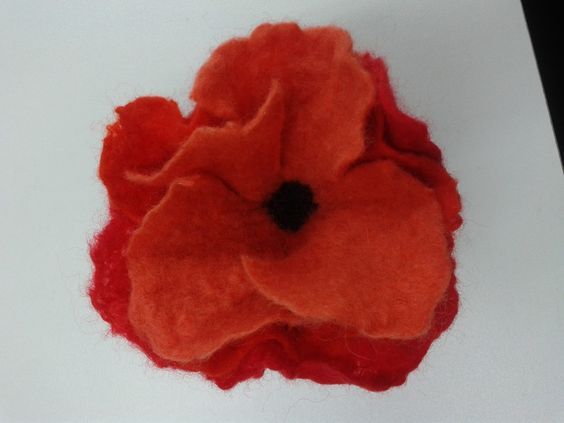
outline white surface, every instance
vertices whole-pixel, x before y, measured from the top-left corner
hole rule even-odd
[[[392,421],[453,422],[470,421],[525,422],[564,421],[564,182],[522,12],[518,0],[430,1],[321,1],[50,1],[0,1],[0,337],[0,422],[36,421],[331,422]],[[171,96],[189,111],[187,95],[195,73],[212,49],[232,36],[247,34],[259,21],[292,19],[308,25],[334,23],[351,30],[358,50],[370,50],[387,58],[394,83],[408,110],[428,120],[434,139],[444,151],[448,168],[458,178],[465,203],[465,227],[459,232],[457,253],[462,307],[454,326],[433,347],[423,363],[403,387],[379,394],[351,387],[320,386],[306,381],[287,382],[274,373],[224,393],[196,376],[152,369],[145,358],[120,339],[104,336],[107,327],[90,307],[85,291],[91,268],[86,248],[88,240],[105,219],[105,194],[95,175],[105,125],[113,119],[112,108],[143,94]]]

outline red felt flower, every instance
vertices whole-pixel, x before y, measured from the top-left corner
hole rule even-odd
[[[100,175],[109,192],[111,220],[94,242],[91,254],[96,267],[90,293],[94,305],[116,334],[123,335],[139,346],[158,365],[200,372],[224,389],[271,368],[290,378],[307,378],[323,383],[349,383],[379,391],[404,382],[407,374],[417,366],[433,340],[449,326],[456,313],[458,300],[455,288],[452,233],[460,224],[460,203],[455,183],[441,164],[441,151],[430,141],[425,124],[402,113],[396,106],[382,60],[354,54],[348,33],[332,27],[302,30],[295,24],[259,26],[248,39],[234,39],[219,47],[199,72],[191,95],[198,105],[189,118],[183,118],[174,102],[160,98],[141,98],[117,110],[119,120],[108,128],[100,163]]]

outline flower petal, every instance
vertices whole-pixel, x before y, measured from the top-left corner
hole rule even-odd
[[[350,50],[342,49],[333,59],[327,76],[314,96],[301,104],[288,119],[286,134],[282,152],[282,164],[284,180],[298,180],[316,188],[327,182],[332,182],[339,178],[364,151],[364,124],[373,100],[373,86],[368,75]]]
[[[217,48],[198,74],[191,96],[200,107],[216,117],[236,122],[246,122],[254,115],[266,96],[273,80],[279,81],[285,94],[286,117],[282,143],[282,162],[285,179],[296,179],[315,187],[328,179],[333,179],[348,167],[363,151],[365,118],[374,99],[373,82],[352,50],[352,42],[348,33],[340,29],[331,27],[302,30],[295,24],[260,25],[249,38],[232,40]]]
[[[100,161],[99,174],[108,191],[111,208],[122,211],[137,222],[148,210],[161,199],[165,191],[160,187],[151,187],[134,183],[126,178],[126,172],[146,173],[154,171],[162,167],[164,163],[174,155],[183,140],[199,125],[210,122],[208,115],[197,109],[188,119],[183,117],[175,102],[161,97],[141,97],[126,105],[115,109],[119,119],[113,124],[108,126]]]
[[[440,161],[433,160],[421,154],[403,153],[396,150],[389,146],[385,139],[382,139],[373,144],[366,153],[366,157],[380,160],[384,159],[393,161],[404,170],[418,179],[429,188],[433,189],[441,207],[443,212],[443,217],[448,230],[452,232],[459,228],[462,223],[462,219],[460,215],[461,207],[461,199],[457,189],[457,181],[451,176],[450,176]]]
[[[332,188],[318,193],[319,210],[302,230],[307,241],[284,258],[272,258],[245,256],[243,262],[248,274],[264,295],[281,304],[302,317],[322,321],[331,321],[356,328],[362,333],[371,337],[405,339],[414,338],[426,332],[430,327],[434,310],[448,287],[453,268],[440,209],[433,192],[390,162],[382,161],[356,167]]]
[[[211,127],[202,127],[196,130],[175,155],[159,172],[150,176],[130,174],[130,180],[154,186],[167,186],[177,178],[203,172],[215,176],[234,189],[241,195],[250,200],[261,201],[278,183],[280,163],[280,136],[284,120],[283,95],[279,83],[274,80],[269,94],[263,105],[252,120],[243,126],[232,122],[221,128]]]
[[[375,103],[371,118],[381,120],[377,118],[380,114],[385,120],[384,127],[378,129],[385,129],[388,140],[394,148],[401,152],[408,152],[418,154],[433,160],[441,162],[441,152],[437,146],[431,141],[427,126],[424,122],[403,112],[398,106],[389,78],[386,65],[382,58],[375,58],[367,53],[360,58],[364,67],[370,74],[376,89]],[[369,144],[371,140],[367,140]]]
[[[262,238],[269,230],[266,219],[253,203],[245,202],[215,179],[202,175],[176,182],[159,205],[149,213],[133,236],[127,251],[128,269],[132,284],[129,308],[129,319],[141,337],[148,341],[154,351],[163,358],[183,362],[206,357],[229,341],[248,334],[273,321],[292,321],[293,317],[290,312],[264,298],[249,281],[240,261],[240,253],[249,250],[251,241]]]

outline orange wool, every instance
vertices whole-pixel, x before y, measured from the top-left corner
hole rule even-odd
[[[258,26],[249,38],[232,40],[218,47],[200,71],[195,82],[192,97],[202,109],[215,116],[237,122],[246,122],[254,117],[270,91],[273,83],[277,83],[282,91],[285,107],[284,127],[281,136],[282,149],[280,159],[283,166],[282,174],[285,180],[299,180],[314,187],[339,176],[364,152],[364,122],[374,97],[374,87],[370,77],[352,51],[352,41],[348,33],[341,29],[329,27],[309,29],[304,31],[294,24],[266,25]]]
[[[354,167],[337,183],[319,191],[319,211],[303,229],[304,244],[279,259],[244,257],[244,264],[249,276],[264,295],[306,319],[320,322],[331,321],[354,328],[371,337],[403,339],[418,337],[429,329],[434,310],[447,288],[452,272],[440,209],[432,191],[388,160]]]
[[[277,321],[293,322],[298,320],[289,311],[269,301],[254,288],[241,265],[240,255],[253,239],[269,240],[267,217],[256,212],[256,206],[242,200],[215,178],[197,176],[176,181],[159,206],[152,210],[132,238],[127,252],[129,273],[132,283],[129,313],[130,321],[145,336],[157,354],[164,358],[183,362],[205,357],[227,342],[253,332],[262,326]],[[256,233],[262,226],[266,227],[264,233]]]
[[[374,87],[370,76],[353,52],[347,33],[333,29],[302,31],[296,25],[262,26],[249,39],[232,41],[219,48],[197,76],[193,96],[207,113],[230,122],[220,127],[201,127],[192,132],[175,154],[158,172],[128,172],[125,178],[150,190],[170,186],[165,197],[147,214],[132,238],[126,255],[132,286],[129,310],[130,322],[160,357],[184,363],[205,358],[229,342],[245,336],[274,321],[292,325],[332,322],[375,338],[412,339],[428,331],[436,307],[446,290],[453,272],[440,207],[432,190],[388,160],[356,165],[364,150],[366,118],[373,106]],[[289,234],[272,222],[262,205],[283,181],[299,181],[313,188],[316,211],[296,234]]]
[[[306,378],[322,383],[350,383],[378,391],[403,383],[408,373],[417,367],[433,340],[450,325],[459,307],[454,274],[453,233],[460,225],[460,201],[455,182],[443,166],[440,149],[432,143],[425,124],[403,113],[396,104],[383,60],[355,53],[348,32],[334,27],[302,29],[294,23],[260,25],[249,37],[230,40],[216,49],[197,75],[191,96],[197,105],[189,117],[182,116],[175,102],[159,97],[143,97],[116,109],[118,121],[108,127],[98,170],[109,194],[111,219],[92,245],[91,255],[96,267],[90,292],[93,304],[114,331],[132,341],[159,366],[199,372],[225,390],[245,379],[261,376],[267,367],[289,378]]]

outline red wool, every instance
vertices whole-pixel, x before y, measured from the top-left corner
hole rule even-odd
[[[225,390],[270,368],[290,379],[301,378],[325,384],[352,384],[377,392],[404,383],[408,374],[418,366],[433,341],[452,323],[458,308],[452,253],[454,231],[461,225],[460,201],[455,182],[442,165],[441,152],[431,141],[425,124],[403,113],[396,104],[383,60],[352,53],[349,35],[336,28],[301,29],[293,24],[260,26],[248,39],[235,39],[219,47],[199,73],[192,95],[198,106],[188,118],[182,117],[175,102],[157,97],[140,98],[117,110],[119,121],[109,126],[100,163],[100,175],[110,198],[110,220],[91,245],[91,255],[95,268],[89,292],[94,306],[115,334],[126,338],[144,352],[157,366],[199,372]],[[264,203],[283,181],[298,181],[312,188],[313,198],[309,215],[291,231],[282,229],[265,210]]]

